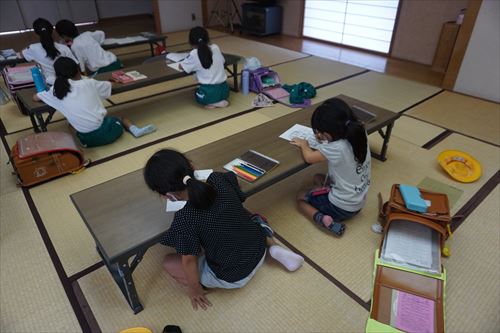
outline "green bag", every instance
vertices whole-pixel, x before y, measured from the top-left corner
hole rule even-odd
[[[303,104],[305,99],[310,99],[316,96],[316,89],[309,83],[305,82],[301,82],[293,85],[283,85],[283,88],[290,93],[290,103],[295,104]]]

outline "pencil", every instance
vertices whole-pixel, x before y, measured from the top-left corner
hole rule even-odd
[[[237,166],[233,166],[233,171],[238,175],[247,180],[251,182],[258,178],[248,173],[243,170],[239,169]]]
[[[246,164],[242,163],[239,163],[241,164],[237,166],[239,167],[251,174],[257,177],[263,176],[262,175],[263,173],[256,169]]]

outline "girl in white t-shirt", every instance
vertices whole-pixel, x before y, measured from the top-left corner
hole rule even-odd
[[[297,197],[299,208],[303,214],[312,219],[315,223],[339,236],[344,233],[345,225],[341,222],[350,218],[357,214],[364,206],[371,179],[371,157],[368,145],[366,132],[362,123],[356,118],[348,105],[342,100],[338,98],[333,98],[326,101],[315,110],[311,119],[311,124],[316,137],[308,140],[294,138],[291,143],[300,147],[303,158],[309,164],[328,161],[328,175],[317,174],[314,178],[315,188],[309,191],[300,191]]]
[[[208,33],[203,27],[196,27],[190,30],[189,39],[190,44],[195,47],[181,63],[179,67],[187,73],[195,72],[197,79],[200,85],[194,94],[197,102],[203,105],[207,108],[226,107],[229,105],[228,99],[229,95],[229,88],[226,82],[227,78],[224,66],[225,60],[218,46],[214,44],[209,44],[209,38]]]
[[[84,32],[80,34],[74,23],[68,20],[60,20],[56,25],[56,30],[61,37],[71,49],[80,64],[80,69],[82,73],[88,72],[88,74],[93,74],[107,72],[117,70],[123,67],[123,66],[119,59],[111,52],[104,50],[101,46],[105,39],[104,31]]]
[[[53,86],[49,90],[38,93],[33,96],[34,100],[44,102],[63,114],[83,146],[88,147],[94,147],[108,144],[113,142],[121,136],[125,127],[134,137],[139,137],[157,130],[153,125],[138,128],[125,118],[120,119],[107,116],[107,112],[101,101],[111,95],[111,82],[83,78],[78,70],[78,66],[72,59],[65,57],[59,57],[54,64],[55,73],[57,77]]]
[[[65,45],[54,42],[52,35],[53,31],[53,26],[48,20],[41,18],[37,18],[33,23],[34,32],[40,37],[40,43],[32,44],[21,52],[23,56],[27,61],[35,61],[40,66],[42,74],[44,77],[47,84],[53,85],[55,80],[55,74],[53,65],[55,60],[59,57],[62,56],[68,57],[76,61],[76,59],[69,48]]]

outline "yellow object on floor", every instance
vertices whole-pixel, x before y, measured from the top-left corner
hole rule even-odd
[[[438,161],[442,168],[454,179],[461,182],[468,183],[473,182],[480,178],[481,174],[481,167],[478,161],[467,153],[456,150],[445,150],[439,154]]]
[[[153,332],[149,329],[144,327],[135,327],[133,328],[129,328],[121,331],[118,333],[151,333]]]

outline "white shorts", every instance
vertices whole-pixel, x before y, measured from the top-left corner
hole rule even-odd
[[[228,282],[224,280],[218,278],[208,265],[205,256],[200,256],[198,259],[198,266],[200,278],[200,283],[204,286],[208,288],[212,288],[233,289],[240,288],[246,285],[255,274],[263,263],[267,252],[266,250],[262,258],[251,273],[246,277],[238,281],[234,282]]]

